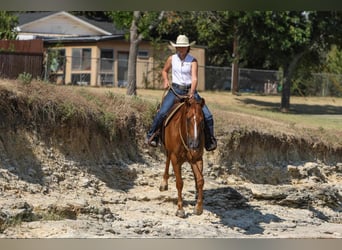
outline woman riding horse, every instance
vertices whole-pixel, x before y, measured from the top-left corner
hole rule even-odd
[[[201,98],[197,91],[198,77],[198,62],[193,56],[189,54],[190,48],[196,42],[189,43],[189,39],[184,35],[178,35],[176,43],[171,42],[171,45],[176,48],[176,53],[168,57],[163,69],[162,74],[164,82],[164,89],[170,88],[169,90],[164,98],[160,108],[156,115],[148,132],[145,142],[150,145],[156,147],[158,143],[158,136],[155,134],[162,124],[169,111],[179,96],[189,95],[190,98],[194,98],[199,101]],[[215,150],[217,146],[217,142],[214,136],[214,123],[212,115],[206,104],[202,108],[205,119],[205,147],[207,151]],[[171,68],[172,70],[172,85],[169,84],[168,73]]]

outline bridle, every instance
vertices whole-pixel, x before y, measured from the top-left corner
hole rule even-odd
[[[181,130],[181,126],[179,126],[179,134],[183,145],[187,151],[191,153],[191,149],[190,149],[188,144],[189,142],[189,130],[188,132],[189,124],[188,126],[189,118],[187,117],[185,117],[186,135],[187,140],[185,141]],[[197,127],[197,123],[194,115],[189,119],[194,119],[195,121],[194,128],[196,136],[197,136],[199,132]],[[187,110],[183,111],[183,119],[184,117],[184,113],[186,114],[188,110],[189,107],[186,106],[185,109]],[[199,125],[199,126],[203,126],[203,120]],[[185,103],[189,100],[187,99],[182,105],[186,105],[188,104],[183,104]],[[195,105],[199,105],[200,104],[196,103]],[[194,101],[198,102],[196,100]]]

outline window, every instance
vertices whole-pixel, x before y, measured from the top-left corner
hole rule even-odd
[[[100,76],[100,82],[102,86],[113,86],[114,84],[114,76],[113,74],[109,74],[101,73]]]
[[[49,63],[51,72],[54,72],[63,71],[65,67],[65,49],[51,49],[53,50],[49,50],[48,55]]]
[[[49,81],[55,83],[60,84],[64,84],[65,64],[66,60],[65,55],[65,49],[59,49],[53,48],[48,50],[47,59],[48,65],[48,77]]]
[[[73,85],[89,85],[90,81],[90,74],[72,74],[71,77],[71,81]]]
[[[114,67],[114,53],[113,49],[101,49],[100,56],[100,70],[101,72],[108,71],[112,71],[114,70],[113,65]]]
[[[149,56],[149,52],[144,50],[140,50],[142,51],[138,51],[138,57],[140,58],[147,59]]]
[[[89,48],[73,48],[72,51],[72,70],[91,70],[91,49]]]
[[[118,55],[118,70],[117,68],[118,74],[118,85],[119,87],[123,87],[127,86],[128,72],[128,62],[129,52],[119,52]]]
[[[100,65],[99,80],[101,85],[104,86],[104,85],[109,86],[113,86],[114,84],[114,50],[112,49],[101,49],[100,54]]]

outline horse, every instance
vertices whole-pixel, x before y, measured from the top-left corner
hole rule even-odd
[[[176,185],[178,196],[176,216],[183,218],[185,218],[185,212],[183,208],[182,192],[183,186],[183,182],[181,172],[181,168],[184,163],[187,162],[191,165],[195,181],[197,200],[194,210],[194,214],[201,215],[203,211],[203,187],[204,185],[203,170],[204,134],[204,117],[202,109],[205,103],[204,99],[196,100],[195,98],[183,97],[179,104],[175,104],[169,116],[164,122],[162,130],[162,140],[166,156],[166,163],[162,181],[160,185],[160,191],[164,191],[168,190],[169,167],[171,161],[176,179]]]

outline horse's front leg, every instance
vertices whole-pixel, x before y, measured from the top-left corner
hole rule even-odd
[[[195,182],[197,194],[197,201],[194,210],[194,214],[199,215],[201,215],[203,212],[203,188],[204,184],[203,171],[203,161],[201,160],[191,164],[194,175]]]
[[[185,212],[183,208],[182,190],[183,188],[183,180],[181,174],[181,165],[183,165],[176,161],[178,160],[173,160],[175,161],[172,161],[173,168],[176,180],[176,186],[178,195],[177,204],[178,207],[175,215],[181,218],[185,218]]]
[[[160,191],[164,191],[168,190],[168,186],[169,172],[170,158],[169,153],[167,156],[165,168],[163,178],[159,188]]]

